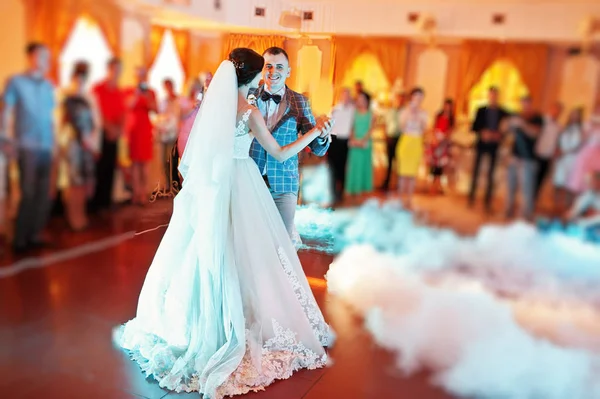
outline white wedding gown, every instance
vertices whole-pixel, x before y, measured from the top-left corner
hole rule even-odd
[[[288,378],[300,368],[315,369],[326,365],[327,355],[324,348],[332,343],[333,336],[319,309],[279,213],[255,163],[248,155],[253,137],[248,132],[248,109],[235,128],[235,112],[233,116],[233,157],[227,197],[228,204],[222,213],[222,222],[216,223],[215,211],[203,209],[203,203],[209,203],[210,191],[201,195],[186,177],[183,188],[174,201],[173,215],[147,275],[140,295],[136,317],[114,331],[115,343],[128,351],[147,376],[153,376],[162,387],[175,391],[196,391],[211,399],[261,390],[276,380]]]

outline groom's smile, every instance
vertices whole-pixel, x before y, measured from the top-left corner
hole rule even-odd
[[[265,64],[263,74],[267,90],[273,93],[278,91],[285,86],[286,79],[290,74],[290,70],[289,63],[285,55],[281,54],[274,55],[272,54],[264,54]]]

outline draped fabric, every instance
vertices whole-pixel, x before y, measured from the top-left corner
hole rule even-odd
[[[271,47],[279,47],[283,48],[286,38],[285,36],[271,35],[240,34],[239,34],[227,34],[223,40],[222,53],[222,59],[226,59],[232,50],[239,47],[245,47],[250,48],[261,54],[267,49]]]
[[[153,25],[150,30],[150,37],[148,43],[148,49],[146,55],[146,67],[150,69],[155,62],[166,31],[170,31],[172,35],[174,42],[185,76],[189,76],[190,68],[191,36],[189,31],[185,30],[174,29],[157,25]]]
[[[29,41],[38,41],[46,44],[51,51],[52,61],[50,76],[57,80],[60,55],[78,19],[82,17],[87,18],[97,23],[103,33],[108,45],[115,56],[120,55],[120,40],[121,34],[122,12],[118,6],[109,2],[101,2],[94,0],[25,0],[25,5],[27,16],[27,36]]]
[[[185,76],[189,76],[190,70],[191,39],[190,31],[184,30],[179,30],[173,29],[171,30],[175,44],[183,69]]]
[[[363,53],[370,52],[377,57],[386,76],[390,84],[393,85],[397,78],[404,76],[407,61],[406,40],[396,38],[374,37],[366,38],[360,37],[336,36],[333,40],[335,53],[333,78],[335,87],[340,87],[343,83],[344,77],[347,71],[351,68],[352,64],[357,57]]]
[[[545,44],[527,43],[507,43],[504,47],[505,57],[512,62],[514,66],[518,69],[523,80],[533,98],[533,102],[536,107],[541,107],[543,99],[544,88],[546,84],[546,80],[549,60],[549,46]]]
[[[461,82],[459,86],[457,102],[461,111],[467,111],[469,93],[487,69],[495,62],[499,60],[506,60],[512,63],[518,70],[533,99],[535,106],[540,106],[545,81],[549,52],[548,46],[544,44],[530,43],[501,43],[489,41],[476,41],[472,40],[463,42],[460,67]]]
[[[147,68],[151,68],[155,61],[163,39],[165,33],[168,28],[161,26],[153,25],[150,30],[149,41],[147,42],[148,46],[145,56],[145,63]]]

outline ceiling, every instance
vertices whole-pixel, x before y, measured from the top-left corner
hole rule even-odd
[[[417,2],[411,0],[221,0],[222,8],[216,12],[214,8],[214,0],[189,0],[190,6],[170,5],[164,0],[114,0],[130,13],[147,16],[155,23],[186,29],[220,32],[224,31],[297,34],[292,30],[282,28],[279,24],[279,16],[282,11],[299,10],[314,11],[315,20],[302,24],[302,32],[311,35],[343,34],[356,35],[419,36],[418,27],[414,22],[406,21],[409,13],[427,14],[433,16],[437,23],[437,33],[439,37],[452,39],[472,37],[472,38],[562,41],[580,41],[578,27],[585,17],[594,16],[600,17],[600,0],[421,0]],[[506,23],[501,25],[492,23],[492,17],[496,12],[506,16]],[[254,7],[266,7],[266,17],[261,18],[254,15]]]

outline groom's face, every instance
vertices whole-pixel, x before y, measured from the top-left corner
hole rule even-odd
[[[275,93],[285,86],[286,79],[290,76],[291,68],[290,70],[289,62],[284,54],[279,54],[275,55],[268,53],[264,54],[265,63],[263,71],[263,76],[265,84],[270,92]]]

